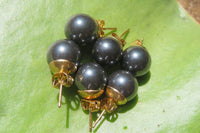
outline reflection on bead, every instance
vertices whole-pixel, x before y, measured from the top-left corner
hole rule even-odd
[[[129,71],[134,75],[137,76],[141,76],[145,74],[149,71],[151,64],[151,58],[147,50],[142,46],[132,46],[128,48],[123,52],[122,67],[123,69]]]
[[[93,48],[92,52],[93,56],[97,63],[101,64],[102,65],[112,65],[117,63],[121,58],[123,51],[122,52],[122,47],[119,40],[118,40],[113,37],[105,37],[98,39],[94,45]]]
[[[94,43],[98,37],[98,27],[97,23],[94,19],[87,15],[83,14],[77,14],[79,15],[72,16],[67,22],[65,26],[65,34],[67,38],[74,41],[78,44],[80,44],[82,45]]]
[[[51,45],[49,49],[48,50],[47,55],[47,59],[48,65],[51,61],[61,59],[68,60],[76,64],[77,65],[79,64],[81,56],[81,53],[78,45],[72,41],[70,40],[64,39],[66,40],[61,40],[57,41]]]
[[[138,88],[138,84],[136,79],[134,78],[130,72],[122,70],[119,70],[115,72],[110,75],[108,79],[108,86],[112,87],[118,90],[121,94],[127,98],[127,101],[130,101],[131,100],[136,96]]]
[[[75,83],[78,88],[78,89],[83,90],[100,90],[104,87],[105,87],[107,80],[106,74],[102,67],[99,65],[95,63],[87,63],[83,65],[82,65],[77,72],[75,79]]]

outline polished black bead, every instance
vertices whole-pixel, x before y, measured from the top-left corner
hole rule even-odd
[[[136,78],[134,78],[130,72],[123,70],[119,70],[115,72],[110,75],[108,79],[108,86],[112,87],[118,90],[122,95],[126,97],[127,101],[130,101],[131,100],[137,95],[138,85]]]
[[[98,33],[98,25],[96,21],[94,19],[87,15],[83,14],[77,14],[79,15],[72,16],[67,22],[65,26],[65,34],[67,38],[74,41],[78,44],[80,44],[82,45],[94,43],[99,36]]]
[[[123,52],[122,67],[123,69],[129,71],[134,75],[136,76],[140,76],[144,75],[149,71],[151,64],[151,58],[147,50],[142,46],[132,46],[128,48]]]
[[[59,40],[53,43],[49,48],[47,52],[47,59],[48,65],[51,61],[61,59],[68,60],[76,64],[77,65],[79,64],[81,56],[81,53],[78,45],[72,41],[70,40],[64,39],[66,40]]]
[[[102,65],[111,65],[115,64],[121,59],[123,52],[123,51],[120,41],[116,39],[113,37],[104,37],[99,39],[95,42],[95,43],[93,47],[92,52],[93,56],[97,63],[101,64]]]
[[[78,69],[78,70],[75,77],[75,83],[79,90],[99,90],[103,88],[101,87],[105,87],[107,80],[107,76],[103,68],[99,65],[95,63],[87,63],[83,65]]]

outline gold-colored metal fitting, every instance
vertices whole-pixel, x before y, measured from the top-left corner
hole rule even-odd
[[[101,90],[78,90],[79,95],[84,98],[87,99],[92,100],[90,99],[95,99],[101,96],[104,92],[104,87],[102,87]]]
[[[60,84],[62,84],[64,86],[69,87],[73,84],[74,80],[72,77],[64,72],[59,72],[55,74],[52,76],[52,86],[54,86],[56,88],[60,88]]]
[[[60,59],[58,60],[53,60],[53,61],[49,63],[49,67],[52,73],[54,74],[59,72],[63,72],[67,74],[72,74],[76,72],[77,68],[77,67],[74,63],[69,61],[69,60]]]
[[[126,97],[121,94],[118,90],[110,86],[108,86],[107,85],[106,90],[105,94],[107,95],[107,98],[103,98],[101,101],[101,109],[102,111],[96,121],[94,122],[93,127],[94,128],[100,120],[102,117],[106,112],[111,113],[116,110],[118,106],[116,105],[122,105],[127,103],[127,101]]]
[[[119,36],[115,33],[112,33],[112,36],[118,40],[120,41],[122,47],[124,47],[126,45],[126,41],[123,39],[121,38],[130,31],[129,30],[128,28],[121,36]]]
[[[89,100],[85,99],[81,99],[81,105],[83,110],[89,110],[89,130],[91,133],[92,129],[92,112],[96,112],[100,110],[100,100],[90,100],[92,99]]]
[[[81,99],[81,105],[83,110],[90,110],[92,112],[96,112],[100,110],[100,104],[101,106],[100,102],[101,104],[100,100],[91,100]]]
[[[122,105],[126,103],[127,101],[127,99],[116,89],[112,87],[108,86],[107,85],[106,90],[105,94],[107,95],[107,98],[103,98],[101,101],[101,108],[102,112],[101,113],[95,122],[94,121],[93,128],[94,128],[100,120],[104,114],[106,112],[111,113],[116,110],[118,106],[116,105]]]
[[[104,37],[105,35],[104,31],[102,30],[115,30],[118,28],[104,28],[105,23],[104,20],[96,20],[96,21],[98,25],[98,34],[100,38]]]
[[[115,102],[112,98],[103,98],[101,101],[101,110],[105,110],[106,112],[111,113],[117,109],[117,106]]]
[[[104,37],[105,34],[104,33],[103,28],[105,24],[104,20],[96,20],[96,21],[98,25],[98,34],[100,38]]]
[[[122,105],[127,103],[127,101],[126,97],[121,94],[118,90],[110,86],[107,86],[106,89],[105,95],[106,94],[108,98],[112,98],[117,105]]]
[[[62,92],[63,86],[69,87],[73,84],[74,80],[70,75],[71,74],[75,73],[77,69],[77,67],[74,63],[69,61],[69,60],[60,59],[58,60],[53,60],[53,61],[49,63],[49,67],[50,69],[53,74],[52,79],[52,84],[55,88],[59,88],[60,89],[59,94],[59,101],[58,106],[60,109],[61,105],[62,97]]]
[[[142,46],[143,40],[143,38],[140,39],[142,40],[137,39],[137,40],[132,42],[131,46],[137,45]]]
[[[101,109],[102,111],[96,121],[94,122],[93,127],[94,128],[100,120],[102,117],[106,112],[110,113],[114,112],[117,108],[117,105],[113,98],[103,98],[101,101]]]

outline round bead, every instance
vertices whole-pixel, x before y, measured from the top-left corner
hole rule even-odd
[[[134,75],[136,76],[140,76],[144,75],[149,71],[151,64],[151,58],[147,50],[142,46],[132,46],[128,48],[123,52],[122,67],[123,69],[129,71]]]
[[[87,15],[83,14],[77,14],[79,15],[72,16],[67,22],[65,26],[65,34],[67,38],[74,41],[78,44],[84,45],[87,44],[94,43],[98,37],[98,25],[96,21],[94,19]]]
[[[107,77],[105,72],[103,68],[99,65],[95,63],[87,63],[83,65],[78,69],[78,70],[76,74],[75,81],[75,83],[79,90],[100,90],[104,87],[105,87],[107,81]]]
[[[66,40],[59,40],[53,43],[49,48],[47,52],[47,59],[48,65],[51,61],[60,59],[69,60],[71,62],[75,63],[77,65],[79,64],[81,56],[81,53],[78,45],[72,41],[70,40],[64,39]]]
[[[123,52],[123,51],[120,41],[116,39],[113,37],[104,37],[99,39],[95,42],[95,43],[93,47],[92,53],[94,58],[96,61],[98,63],[102,65],[111,65],[115,64],[121,59]]]
[[[108,79],[108,86],[112,87],[119,91],[122,95],[126,97],[127,101],[130,101],[131,100],[137,95],[138,85],[136,78],[134,78],[130,72],[122,70],[119,70],[115,72],[110,75]]]

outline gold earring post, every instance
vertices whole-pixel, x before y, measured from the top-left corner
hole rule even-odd
[[[137,40],[132,42],[131,46],[134,46],[135,44],[141,46],[142,46],[143,40],[143,38],[140,39],[142,40],[137,39]]]
[[[106,111],[105,109],[104,109],[99,116],[95,122],[94,121],[93,128],[94,128],[100,120]]]
[[[118,28],[103,28],[103,30],[116,30]]]
[[[128,29],[123,33],[122,34],[119,38],[121,39],[124,35],[128,33],[130,29]]]
[[[105,36],[103,29],[104,30],[115,30],[118,28],[104,28],[105,23],[104,20],[96,20],[97,23],[99,28],[98,29],[98,33],[100,37],[100,38]]]
[[[89,132],[92,132],[92,113],[90,109],[89,112]]]
[[[129,33],[129,29],[128,29],[123,33],[122,34],[120,37],[115,33],[112,33],[113,38],[114,37],[121,42],[121,46],[124,47],[126,43],[127,42],[123,39],[121,38],[126,34],[127,34],[128,31]]]
[[[61,107],[62,97],[62,92],[63,86],[61,82],[60,84],[59,97],[59,101],[58,105],[59,109]]]

